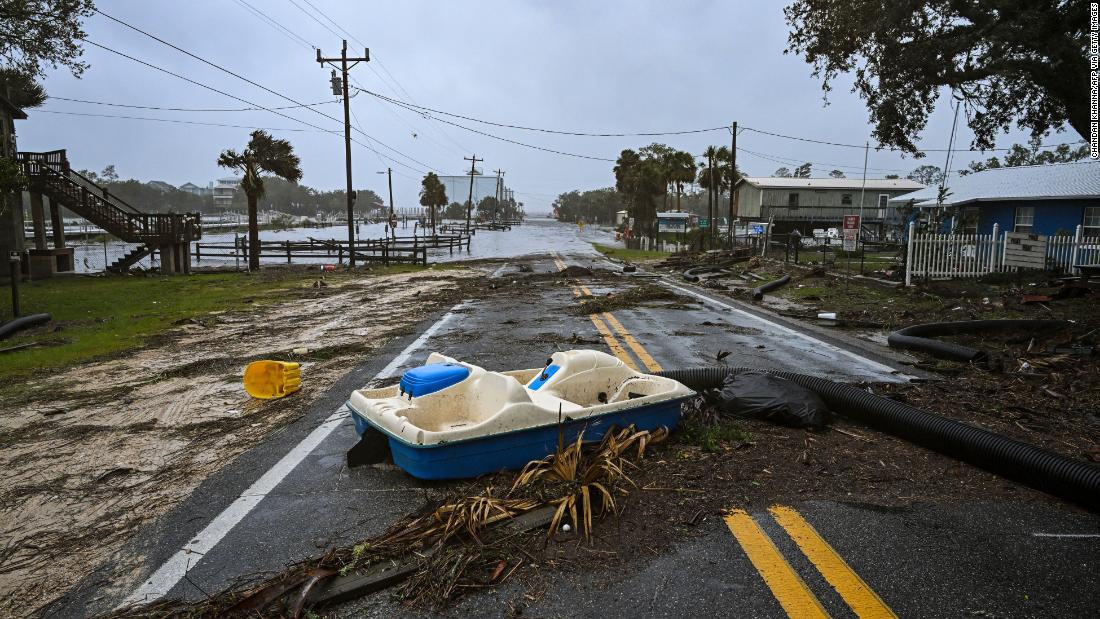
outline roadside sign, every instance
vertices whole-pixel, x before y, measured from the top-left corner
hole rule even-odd
[[[1011,232],[1006,234],[1003,262],[1004,266],[1009,267],[1043,269],[1046,265],[1046,258],[1048,246],[1048,237],[1044,235],[1037,235]]]
[[[754,234],[760,235],[764,233],[764,226],[762,225],[754,225],[752,229]]]
[[[658,227],[658,232],[681,233],[686,232],[688,223],[691,216],[690,213],[680,212],[659,212],[656,214]]]
[[[670,232],[681,233],[686,232],[687,219],[682,219],[658,218],[658,232]]]
[[[859,233],[860,223],[860,217],[857,215],[845,215],[843,218],[843,251],[850,252],[856,250]]]
[[[709,218],[700,217],[698,220],[698,227],[701,229],[708,229],[710,226],[710,222]]]

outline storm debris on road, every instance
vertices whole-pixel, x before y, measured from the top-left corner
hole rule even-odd
[[[582,435],[547,458],[529,463],[520,473],[500,473],[495,479],[512,481],[509,490],[499,497],[491,481],[477,494],[455,496],[401,519],[381,535],[347,546],[330,550],[319,557],[305,560],[270,578],[233,587],[198,602],[171,600],[121,609],[111,617],[143,617],[298,616],[328,601],[346,601],[347,595],[327,595],[326,588],[341,588],[336,581],[387,564],[403,565],[370,591],[401,583],[396,596],[411,604],[448,602],[470,589],[502,584],[527,559],[533,562],[538,559],[522,546],[533,546],[537,536],[520,537],[532,528],[546,527],[545,539],[575,539],[568,529],[590,540],[598,517],[619,512],[616,497],[626,496],[633,483],[625,471],[643,458],[648,446],[665,441],[669,431],[637,431],[632,427],[610,430],[599,443],[585,443]],[[547,517],[502,532],[501,526],[539,508],[547,508]],[[524,556],[517,559],[510,552],[517,547]]]
[[[697,301],[676,293],[663,286],[647,283],[643,283],[622,290],[600,295],[596,294],[580,296],[580,304],[569,310],[577,315],[597,314],[621,309],[658,304],[662,307],[671,308],[695,305]]]

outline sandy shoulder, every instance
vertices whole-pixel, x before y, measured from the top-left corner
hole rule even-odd
[[[303,288],[287,294],[288,301],[257,305],[254,312],[214,315],[182,326],[157,338],[150,346],[110,360],[77,366],[33,381],[38,394],[32,402],[0,403],[0,464],[5,472],[0,482],[0,616],[23,616],[60,596],[129,540],[138,529],[187,497],[202,480],[263,439],[265,435],[300,417],[347,370],[363,361],[363,356],[424,318],[426,314],[453,300],[460,286],[482,275],[478,271],[463,269],[367,277],[324,288]],[[248,360],[308,347],[302,363],[302,392],[280,401],[251,400],[240,386],[240,373]]]

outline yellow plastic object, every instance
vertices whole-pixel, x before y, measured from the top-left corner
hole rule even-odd
[[[300,389],[301,383],[301,376],[299,363],[266,360],[251,362],[245,369],[243,383],[246,392],[253,397],[261,399],[271,399],[283,397]]]

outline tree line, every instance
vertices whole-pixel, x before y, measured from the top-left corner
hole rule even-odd
[[[557,218],[562,221],[581,221],[611,225],[615,223],[616,213],[625,210],[634,220],[637,233],[649,236],[655,235],[655,220],[658,209],[688,212],[701,216],[720,216],[733,183],[743,175],[739,169],[731,176],[729,148],[711,146],[706,149],[698,165],[690,154],[661,144],[651,144],[636,151],[629,149],[622,151],[613,169],[615,186],[584,191],[578,190],[561,193],[552,204]],[[1088,146],[1073,147],[1062,145],[1046,151],[1034,139],[1029,146],[1014,144],[1006,155],[973,162],[957,173],[961,176],[988,169],[1078,161],[1088,156]],[[905,177],[927,186],[939,185],[944,177],[944,171],[938,166],[925,164],[915,168]],[[811,178],[813,166],[811,161],[791,168],[781,167],[773,173],[773,177],[796,178]],[[845,172],[833,169],[828,176],[832,178],[846,178]],[[886,179],[898,179],[901,175],[889,174]],[[691,183],[685,192],[685,183]]]
[[[215,206],[211,195],[197,195],[175,188],[158,188],[136,179],[119,179],[115,165],[108,165],[101,172],[80,169],[78,173],[108,190],[110,194],[119,198],[140,210],[148,212],[198,212],[206,214],[221,214],[225,208]],[[346,195],[344,190],[324,191],[273,176],[265,179],[264,190],[257,203],[258,208],[298,216],[314,217],[319,213],[325,214],[342,215],[346,213]],[[365,216],[385,206],[382,198],[370,189],[360,189],[356,191],[355,213]],[[248,200],[247,193],[242,190],[234,194],[231,210],[243,210],[247,208]]]

